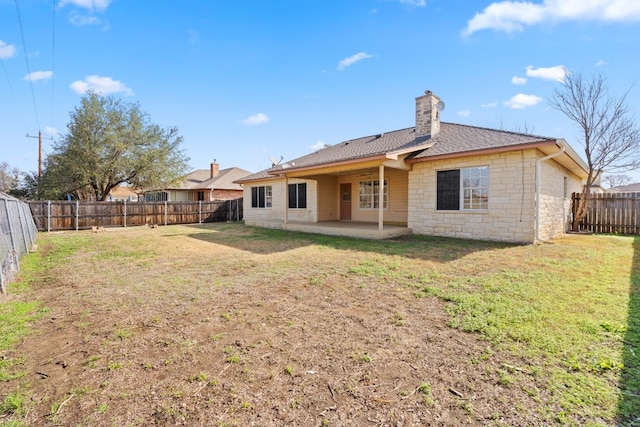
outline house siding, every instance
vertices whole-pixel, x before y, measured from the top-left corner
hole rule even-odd
[[[307,199],[306,208],[298,209],[288,209],[288,221],[313,222],[317,222],[318,202],[317,181],[313,180],[293,179],[289,179],[287,184],[306,183],[307,195]],[[283,199],[279,199],[277,203],[283,204],[283,213],[285,208],[288,208],[288,199],[286,196],[286,192],[282,191]],[[284,181],[282,181],[283,190],[284,188]],[[274,205],[276,202],[275,197],[274,199]]]
[[[540,203],[539,238],[544,240],[552,238],[565,232],[569,229],[571,210],[571,193],[580,191],[582,186],[581,181],[556,163],[550,160],[541,163],[540,192]]]
[[[285,210],[288,206],[288,202],[285,183],[285,179],[275,179],[258,183],[253,183],[244,185],[244,198],[246,202],[244,205],[244,217],[245,221],[253,222],[258,221],[284,221],[285,217]],[[318,186],[316,180],[289,179],[287,184],[302,183],[307,183],[307,207],[303,209],[288,209],[288,221],[317,222],[318,203],[317,190]],[[272,186],[272,206],[268,208],[253,208],[251,205],[251,188],[258,186]]]
[[[317,198],[318,202],[318,221],[330,221],[339,219],[339,201],[340,195],[335,193],[339,193],[339,185],[337,177],[333,176],[320,176],[317,183],[318,187],[318,194]]]
[[[415,163],[409,175],[409,204],[408,225],[415,234],[423,234],[474,239],[529,243],[534,241],[535,209],[535,175],[536,149],[495,155],[475,156],[420,163]],[[485,210],[473,211],[469,210],[451,211],[436,210],[436,171],[480,166],[489,166],[489,207]]]
[[[385,168],[384,177],[388,184],[388,206],[384,211],[384,222],[390,223],[407,224],[408,212],[407,206],[408,202],[408,173],[397,169]],[[352,183],[352,221],[378,222],[378,209],[361,209],[359,206],[359,182],[369,180],[379,180],[378,172],[366,178],[358,174],[344,176],[339,179],[339,183]],[[336,196],[339,203],[339,189],[335,188]]]
[[[423,234],[453,237],[523,243],[531,243],[535,242],[536,200],[536,160],[545,156],[536,149],[494,155],[478,156],[421,163],[416,163],[409,175],[409,226],[415,234]],[[440,170],[458,169],[479,166],[489,166],[489,209],[477,211],[436,211],[436,172]],[[581,181],[551,159],[541,163],[539,237],[545,240],[565,233],[570,212],[570,193],[580,188]],[[565,195],[565,181],[566,177],[567,190]]]

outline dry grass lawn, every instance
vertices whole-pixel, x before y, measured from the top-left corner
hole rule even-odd
[[[520,246],[418,236],[381,242],[253,229],[235,223],[192,226],[110,229],[106,233],[74,232],[39,235],[38,251],[26,257],[15,289],[10,288],[6,304],[37,301],[39,317],[31,324],[30,333],[0,352],[7,363],[0,396],[6,396],[0,421],[6,425],[134,426],[159,425],[213,426],[278,425],[320,426],[507,425],[610,425],[639,423],[638,372],[638,275],[634,238],[607,236],[572,236],[543,245]]]

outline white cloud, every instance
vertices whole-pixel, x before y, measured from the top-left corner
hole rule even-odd
[[[469,35],[479,30],[490,29],[507,32],[523,31],[525,26],[566,21],[632,22],[640,21],[640,2],[632,0],[543,0],[542,3],[534,3],[530,1],[495,1],[467,22],[467,27],[462,34]]]
[[[499,102],[495,101],[494,102],[484,103],[481,104],[481,107],[486,108],[492,108],[497,106]]]
[[[260,113],[250,116],[245,119],[241,120],[240,122],[248,126],[260,125],[266,123],[270,120],[269,119],[267,115],[263,113]]]
[[[526,75],[530,77],[539,78],[549,80],[553,80],[562,82],[567,73],[567,69],[562,65],[557,65],[559,66],[547,67],[533,68],[533,66],[526,66]]]
[[[374,56],[369,54],[365,52],[360,52],[350,57],[346,58],[341,61],[340,62],[337,68],[338,70],[342,70],[354,64],[355,63],[364,59],[372,58]]]
[[[58,3],[61,8],[69,4],[82,8],[90,10],[96,10],[101,11],[106,10],[112,0],[62,0]]]
[[[43,71],[39,70],[41,71],[36,71],[26,75],[22,80],[31,81],[46,80],[52,78],[54,72],[50,71]]]
[[[399,0],[400,3],[415,7],[424,7],[426,4],[426,0]]]
[[[468,116],[472,113],[468,110],[457,111],[457,115],[463,117],[470,117]]]
[[[103,77],[95,75],[91,75],[82,80],[74,81],[70,86],[70,88],[77,93],[82,95],[88,91],[94,91],[97,93],[104,95],[115,93],[123,93],[126,95],[133,95],[133,91],[120,81],[114,80],[110,77]]]
[[[598,67],[608,64],[608,62],[601,59],[602,60],[598,60],[595,64],[596,67]]]
[[[312,151],[318,151],[325,148],[329,146],[329,145],[322,141],[318,141],[310,147]]]
[[[543,99],[535,95],[530,95],[519,93],[511,98],[511,99],[505,102],[504,101],[504,105],[508,106],[513,109],[522,109],[534,106],[541,102]]]
[[[50,136],[57,136],[58,134],[58,130],[52,127],[46,126],[45,127],[43,131],[44,134]]]
[[[76,12],[70,13],[70,21],[73,25],[78,26],[100,25],[103,22],[95,16],[86,16]]]
[[[15,45],[8,44],[0,40],[0,59],[6,59],[10,58],[14,56],[16,50]]]
[[[511,83],[518,85],[522,85],[526,84],[528,80],[527,79],[522,77],[515,76],[511,78]]]

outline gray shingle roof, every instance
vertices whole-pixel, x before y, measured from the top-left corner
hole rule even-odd
[[[410,150],[413,146],[417,149],[408,158],[418,160],[436,156],[458,154],[462,155],[466,152],[507,147],[545,141],[556,141],[552,138],[506,131],[442,122],[440,126],[440,132],[433,138],[425,137],[415,138],[415,127],[345,141],[248,176],[238,181],[240,182],[263,179],[272,177],[273,173],[288,168],[301,168],[319,166],[338,162],[370,158],[401,150]],[[430,148],[424,148],[424,143],[434,143]]]
[[[242,187],[235,182],[252,174],[244,169],[233,167],[220,170],[218,176],[211,178],[211,171],[208,169],[200,169],[187,174],[182,184],[170,189],[179,189],[183,190],[196,189],[236,190],[242,190]]]
[[[462,154],[472,151],[511,147],[515,148],[520,145],[546,141],[555,141],[557,138],[554,138],[520,133],[465,125],[446,123],[441,123],[440,131],[431,141],[435,143],[430,149],[411,155],[415,159],[424,159],[437,156],[455,154]]]

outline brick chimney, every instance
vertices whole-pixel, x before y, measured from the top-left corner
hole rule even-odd
[[[213,178],[218,176],[219,174],[219,165],[214,158],[214,162],[210,164],[210,178]]]
[[[425,95],[416,98],[416,137],[433,137],[437,135],[440,129],[440,120],[439,113],[444,104],[440,104],[440,108],[438,108],[438,103],[441,102],[440,98],[430,91],[425,91]]]

